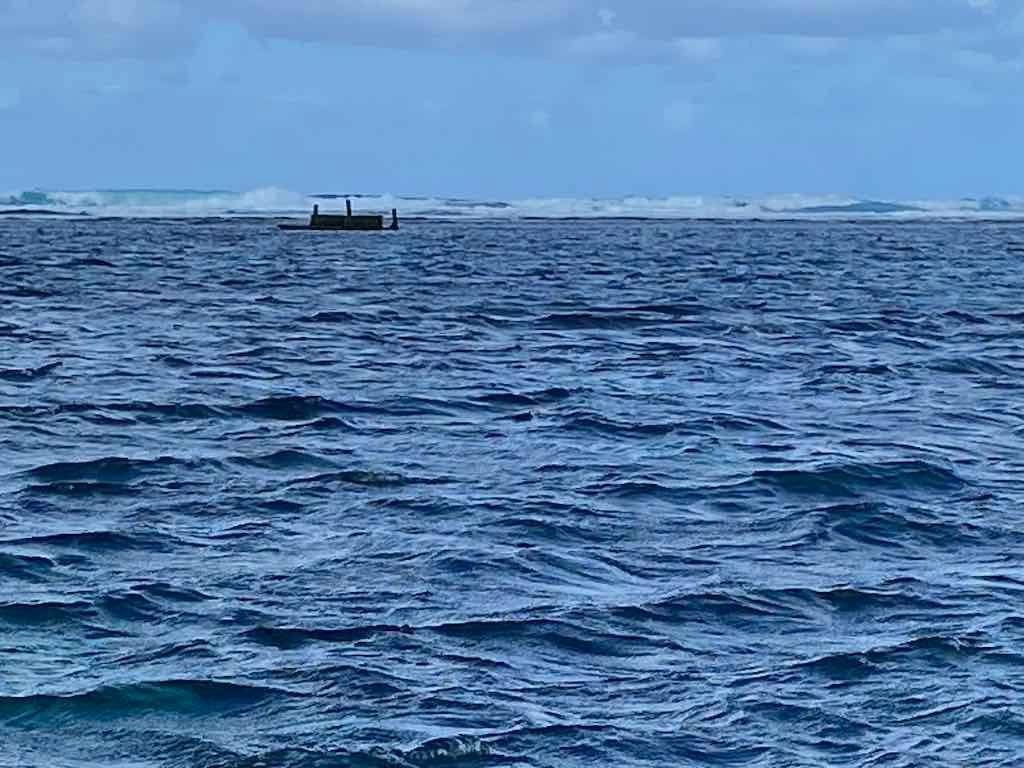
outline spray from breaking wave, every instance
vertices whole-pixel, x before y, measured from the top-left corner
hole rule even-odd
[[[361,210],[386,211],[396,206],[403,215],[448,219],[543,218],[762,219],[797,218],[1024,218],[1024,198],[997,197],[903,201],[869,200],[838,196],[819,197],[790,195],[747,199],[705,196],[594,198],[535,198],[510,201],[380,194],[352,194]],[[15,211],[92,216],[142,218],[280,217],[306,215],[315,203],[327,209],[342,207],[343,194],[306,194],[268,186],[242,193],[226,191],[170,190],[21,191],[0,195],[0,213]]]
[[[191,217],[289,214],[308,208],[308,196],[276,188],[262,188],[242,193],[223,191],[177,190],[107,190],[85,191],[29,191],[0,196],[0,208],[22,207],[31,210],[51,210],[64,213],[82,213],[88,215],[134,217]]]

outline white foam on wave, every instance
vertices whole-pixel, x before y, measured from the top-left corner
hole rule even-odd
[[[308,197],[285,189],[266,187],[240,193],[224,191],[165,190],[128,191],[60,191],[44,193],[50,201],[65,209],[78,210],[97,215],[136,217],[188,217],[291,214],[308,208]]]
[[[845,196],[811,196],[794,194],[747,198],[697,196],[596,198],[531,198],[507,201],[380,194],[353,196],[356,210],[386,212],[396,207],[401,215],[456,219],[585,218],[729,219],[832,218],[1024,218],[1024,197],[967,198],[956,200],[918,200],[902,201],[868,200]],[[24,191],[0,195],[0,211],[12,208],[103,216],[156,218],[265,216],[269,217],[304,216],[318,203],[326,212],[345,208],[342,196],[305,194],[273,186],[242,192],[179,190]]]

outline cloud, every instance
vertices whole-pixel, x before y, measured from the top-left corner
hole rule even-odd
[[[355,43],[360,35],[373,33],[403,37],[415,29],[423,44],[460,39],[466,41],[493,34],[514,38],[508,42],[533,45],[547,38],[573,38],[615,29],[653,40],[762,34],[807,35],[829,37],[884,36],[894,34],[925,34],[941,30],[995,24],[1010,17],[1022,5],[1020,0],[291,0],[287,5],[279,0],[224,0],[215,4],[202,0],[182,0],[249,25],[263,33],[319,37],[331,36]],[[388,44],[387,37],[361,40],[371,44]]]
[[[259,36],[306,40],[327,40],[365,45],[407,47],[443,47],[499,41],[511,37],[520,43],[538,38],[546,30],[557,26],[580,0],[288,0],[221,0],[215,4],[207,0],[177,0],[199,13],[244,25]]]
[[[561,47],[562,51],[572,55],[590,58],[602,58],[619,57],[634,52],[640,42],[634,34],[624,30],[605,29],[600,31],[581,35],[565,40]]]
[[[1010,29],[1019,42],[1019,17],[1024,10],[1024,0],[97,0],[0,0],[0,39],[38,52],[89,57],[155,56],[178,52],[197,36],[203,25],[218,20],[240,25],[259,39],[311,40],[384,47],[471,48],[562,53],[602,57],[680,54],[690,62],[715,60],[721,53],[720,39],[759,36],[837,40],[938,34],[943,32],[1005,39]]]
[[[835,53],[843,48],[846,41],[842,38],[817,36],[782,36],[780,40],[786,50],[803,56],[822,57]]]
[[[999,5],[992,1],[980,7],[975,0],[676,0],[648,0],[624,5],[619,17],[620,23],[654,38],[668,36],[742,36],[768,34],[831,37],[875,37],[899,34],[927,34],[946,29],[954,29],[989,24],[1006,16],[1009,6],[1020,6],[1020,0],[1004,0]]]
[[[178,0],[48,0],[44,3],[33,0],[0,0],[0,41],[37,54],[88,59],[102,59],[123,57],[142,58],[156,58],[180,51],[188,47],[196,30],[196,23]]]
[[[681,37],[672,41],[672,45],[681,57],[688,60],[696,62],[707,62],[719,59],[722,54],[722,44],[720,39],[704,37]]]

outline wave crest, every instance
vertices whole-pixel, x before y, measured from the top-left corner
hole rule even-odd
[[[526,198],[512,201],[384,194],[352,194],[361,209],[386,211],[397,207],[403,215],[453,219],[579,219],[602,218],[648,219],[920,218],[1024,218],[1024,198],[995,196],[946,200],[882,200],[833,195],[829,196],[786,195],[757,198],[694,196],[595,198]],[[98,216],[156,218],[278,217],[307,214],[315,203],[327,208],[339,207],[347,195],[303,193],[270,186],[239,192],[216,190],[29,190],[0,194],[0,212],[79,214]]]

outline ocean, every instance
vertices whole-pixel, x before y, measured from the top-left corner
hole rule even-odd
[[[614,219],[548,203],[541,221],[522,205],[477,204],[457,215],[429,200],[395,233],[279,233],[272,216],[307,208],[307,196],[285,204],[190,196],[88,200],[18,194],[8,205],[90,215],[0,218],[0,766],[7,768],[259,768],[531,766],[1019,766],[1024,749],[1024,410],[1024,224],[1007,219],[1017,202],[960,203],[958,219],[852,201],[815,203],[787,217],[764,203],[736,205],[737,216]],[[638,203],[621,215],[657,215]]]

